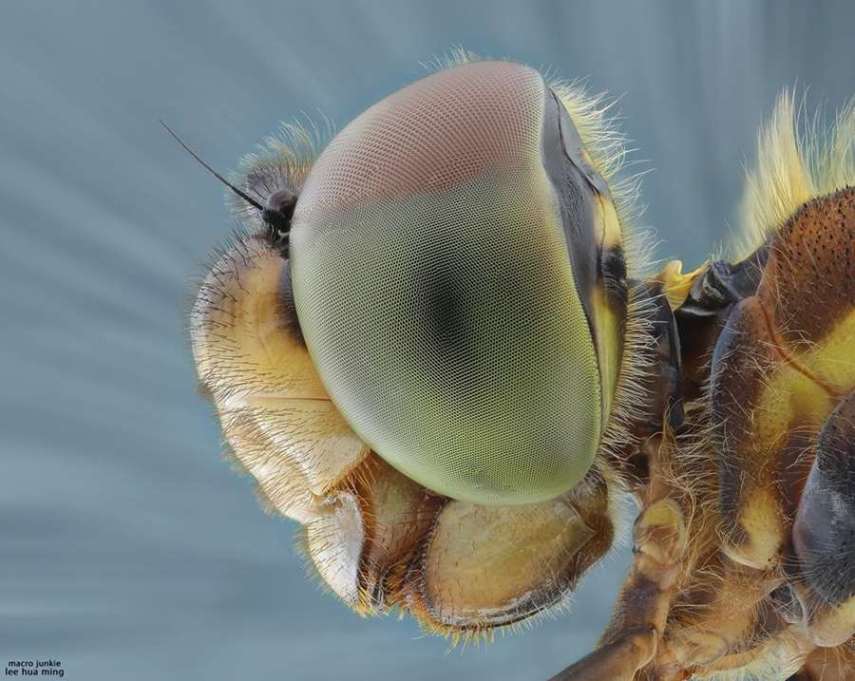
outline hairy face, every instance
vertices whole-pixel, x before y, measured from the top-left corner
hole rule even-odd
[[[612,426],[617,382],[627,324],[627,286],[617,212],[599,168],[613,169],[622,152],[605,147],[615,135],[603,127],[594,103],[568,87],[550,86],[535,70],[503,61],[454,65],[393,94],[356,118],[317,155],[309,135],[292,127],[261,154],[248,157],[232,189],[235,214],[247,231],[221,252],[199,290],[191,319],[193,349],[200,378],[211,397],[234,457],[255,479],[268,506],[302,523],[305,553],[329,588],[360,612],[378,612],[398,604],[431,629],[468,635],[516,622],[562,602],[580,577],[611,546],[613,502],[605,467],[591,464]],[[582,138],[598,141],[593,161]]]

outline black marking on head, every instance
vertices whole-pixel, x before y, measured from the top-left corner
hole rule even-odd
[[[587,318],[592,338],[596,338],[596,332],[593,326],[592,293],[598,277],[599,246],[594,235],[592,196],[594,188],[567,150],[575,145],[565,140],[566,136],[575,131],[567,113],[552,91],[547,88],[545,96],[542,138],[542,150],[544,167],[558,198],[560,217],[577,290]]]
[[[297,194],[287,189],[279,189],[269,196],[261,214],[262,219],[265,225],[265,237],[271,245],[281,251],[283,256],[287,256],[291,223],[297,200]]]
[[[618,309],[625,310],[628,304],[629,287],[628,287],[626,263],[622,247],[618,245],[602,251],[600,262],[601,274],[608,302],[616,305]]]
[[[594,324],[593,293],[600,277],[602,243],[595,233],[593,194],[607,192],[605,181],[582,158],[582,142],[566,110],[552,90],[546,87],[541,145],[544,169],[554,189],[559,205],[559,212],[577,292],[584,311],[594,349],[597,354],[597,370],[600,371],[598,334]]]

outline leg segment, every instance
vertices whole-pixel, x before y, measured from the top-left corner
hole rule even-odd
[[[658,484],[649,488],[649,500],[636,522],[634,532],[635,558],[612,621],[597,650],[553,677],[553,681],[596,681],[603,679],[618,681],[632,681],[639,670],[647,666],[655,657],[665,626],[678,577],[682,568],[687,542],[687,529],[684,514],[679,503],[669,495],[666,485]],[[664,480],[655,469],[658,463],[669,458],[673,444],[666,437],[656,438],[651,462],[654,480]]]
[[[655,653],[657,636],[652,627],[624,631],[619,640],[601,647],[597,650],[553,677],[550,681],[600,681],[607,679],[614,681],[632,681],[637,671],[651,660]]]

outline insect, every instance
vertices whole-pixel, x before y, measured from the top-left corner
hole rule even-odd
[[[621,498],[636,501],[633,562],[598,648],[554,677],[571,681],[712,679],[855,679],[855,108],[844,110],[827,136],[798,133],[792,98],[784,95],[759,140],[756,167],[747,176],[742,239],[727,259],[711,259],[686,274],[677,260],[651,272],[633,227],[636,180],[622,177],[623,141],[607,121],[602,101],[517,63],[460,58],[370,107],[318,151],[312,135],[293,127],[244,161],[229,200],[243,229],[220,251],[198,291],[190,322],[194,358],[235,460],[254,478],[267,508],[302,523],[305,552],[320,577],[343,602],[362,614],[405,610],[431,631],[457,638],[477,637],[564,605],[581,577],[609,551],[618,532]]]

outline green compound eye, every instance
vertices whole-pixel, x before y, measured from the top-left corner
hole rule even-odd
[[[595,220],[594,194],[609,191],[581,156],[581,143],[563,106],[535,70],[506,62],[477,62],[436,73],[397,92],[364,112],[332,141],[313,167],[298,201],[291,228],[291,273],[298,316],[311,357],[330,395],[354,431],[393,467],[436,493],[481,504],[518,504],[547,500],[572,488],[590,469],[608,415],[594,321],[602,239]]]

